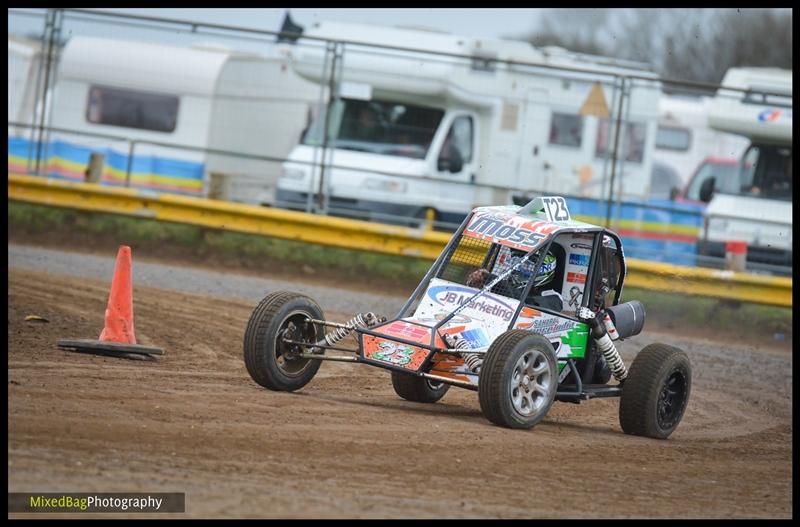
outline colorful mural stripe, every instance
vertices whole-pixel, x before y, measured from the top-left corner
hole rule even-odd
[[[625,202],[612,205],[610,228],[619,234],[622,239],[626,255],[630,257],[679,265],[697,266],[697,242],[701,233],[703,205],[679,203],[668,200],[651,200],[645,203],[637,203]],[[606,203],[594,199],[566,198],[572,217],[577,220],[599,225],[605,225]]]
[[[204,167],[203,163],[146,155],[134,155],[131,169],[131,187],[163,192],[175,193],[198,196],[204,193]],[[91,153],[96,151],[105,155],[105,163],[100,177],[101,184],[112,186],[125,186],[128,161],[127,153],[121,153],[107,147],[94,149],[58,140],[49,143],[46,153],[45,165],[47,177],[75,181],[84,181]],[[29,155],[35,156],[37,144],[21,137],[8,137],[8,172],[26,174]]]

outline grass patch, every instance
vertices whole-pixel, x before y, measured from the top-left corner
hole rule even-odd
[[[768,341],[784,338],[791,338],[792,330],[792,309],[786,308],[691,296],[625,287],[623,291],[623,300],[640,300],[645,306],[647,317],[661,324],[678,329],[683,328],[691,328],[711,331],[715,333],[726,332],[735,337],[744,336],[760,337]]]

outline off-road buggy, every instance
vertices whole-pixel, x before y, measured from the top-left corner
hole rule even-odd
[[[400,398],[428,404],[440,400],[452,385],[477,391],[482,412],[491,422],[510,428],[532,428],[546,415],[554,401],[577,402],[598,397],[620,397],[619,420],[625,433],[664,439],[676,429],[684,413],[691,389],[691,367],[686,353],[666,344],[650,344],[639,352],[628,370],[613,343],[641,333],[646,313],[640,301],[620,302],[626,265],[619,237],[609,229],[572,220],[563,197],[539,197],[524,206],[477,207],[469,214],[398,314],[390,321],[371,312],[359,314],[343,324],[326,321],[321,308],[311,298],[292,292],[275,292],[265,297],[251,314],[244,338],[244,357],[248,372],[257,383],[272,390],[295,391],[312,380],[323,360],[363,363],[391,370],[393,387]],[[345,347],[345,339],[356,345]]]

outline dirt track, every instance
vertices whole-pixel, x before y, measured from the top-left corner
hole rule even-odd
[[[325,362],[316,378],[298,394],[267,392],[250,380],[241,358],[242,336],[253,302],[197,296],[157,289],[135,288],[136,330],[140,343],[163,346],[168,353],[155,364],[64,352],[54,346],[59,338],[95,338],[101,329],[108,282],[9,269],[8,325],[9,491],[186,492],[187,516],[240,517],[766,517],[792,517],[791,418],[791,350],[736,347],[649,334],[627,342],[622,356],[630,361],[638,348],[655,339],[683,346],[691,357],[695,376],[691,400],[683,423],[667,442],[623,435],[617,420],[618,400],[597,400],[578,405],[557,403],[544,421],[531,431],[512,431],[493,426],[481,416],[476,393],[453,388],[441,402],[431,406],[404,402],[394,394],[387,372],[368,367]],[[49,324],[23,322],[28,313],[47,317]],[[347,313],[327,312],[328,319],[341,320]]]

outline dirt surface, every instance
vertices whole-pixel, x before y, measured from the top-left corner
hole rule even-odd
[[[792,514],[792,356],[787,347],[718,345],[711,341],[680,339],[651,332],[623,343],[622,356],[629,362],[644,344],[659,340],[685,348],[691,358],[694,372],[692,394],[684,421],[668,440],[660,441],[624,435],[619,427],[616,399],[593,400],[580,405],[556,403],[543,422],[530,431],[512,431],[492,425],[481,415],[476,393],[453,388],[439,404],[427,405],[405,402],[393,393],[388,372],[360,365],[324,363],[316,378],[297,394],[269,392],[249,378],[241,358],[243,330],[255,303],[135,286],[135,325],[138,342],[165,347],[166,355],[152,363],[65,352],[54,345],[61,338],[96,338],[102,327],[109,282],[9,268],[8,308],[9,492],[186,492],[187,517],[596,517],[789,518]],[[49,323],[23,321],[29,313],[45,317]],[[327,318],[340,321],[351,313],[326,312]]]

